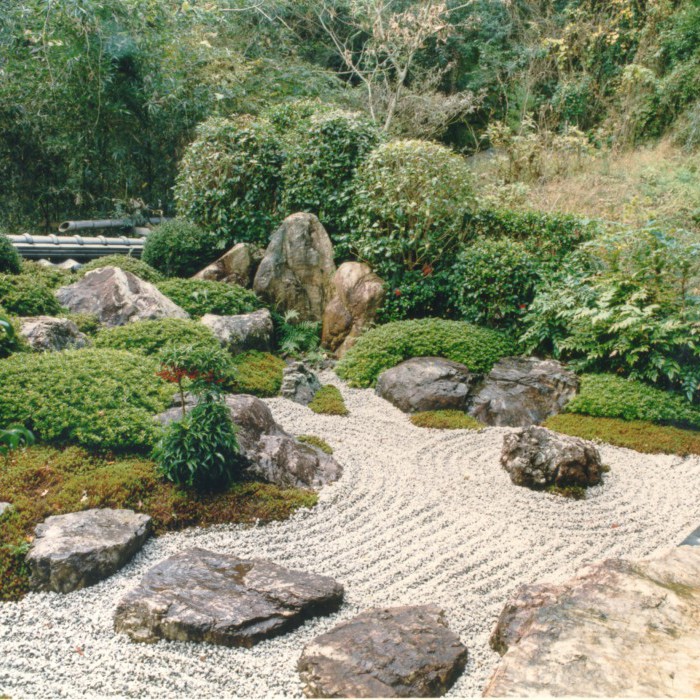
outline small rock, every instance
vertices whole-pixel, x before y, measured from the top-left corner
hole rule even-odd
[[[482,423],[493,426],[524,427],[540,423],[548,417],[560,413],[566,404],[571,400],[578,390],[578,380],[575,374],[556,361],[534,358],[512,357],[499,360],[486,378],[471,402],[469,413]]]
[[[420,357],[410,359],[380,374],[376,386],[376,393],[390,402],[404,412],[411,412],[448,409],[465,410],[470,392],[477,378],[462,364],[438,357]]]
[[[266,351],[270,349],[273,327],[272,318],[269,309],[261,309],[254,312],[238,315],[220,316],[212,314],[207,314],[202,317],[201,322],[210,329],[220,342],[222,346],[228,349],[232,353],[237,353],[249,350],[257,350]]]
[[[77,261],[69,258],[60,263],[56,267],[62,270],[74,272],[80,269],[83,265]]]
[[[425,605],[370,610],[334,627],[330,632],[319,636],[306,646],[298,663],[298,668],[306,697],[436,697],[444,694],[464,669],[467,658],[467,651],[458,638],[447,626],[443,611],[433,605]]]
[[[283,379],[280,392],[282,396],[303,405],[308,405],[313,399],[318,390],[321,388],[321,384],[317,376],[301,362],[293,362],[285,367],[283,374]]]
[[[56,295],[60,303],[75,313],[87,313],[97,316],[101,323],[109,327],[120,326],[133,321],[167,318],[190,318],[187,313],[159,291],[155,286],[137,277],[130,272],[113,267],[107,267],[94,270],[86,274],[84,278],[73,284],[57,289]]]
[[[240,285],[247,288],[251,287],[258,266],[263,256],[263,251],[249,243],[238,243],[217,260],[193,276],[194,279],[208,280]]]
[[[90,342],[87,336],[79,330],[76,324],[69,319],[46,316],[20,318],[20,333],[27,341],[31,348],[37,351],[59,351],[67,349],[75,349],[86,347]]]
[[[316,216],[308,213],[298,213],[288,216],[273,235],[255,276],[253,287],[260,297],[276,307],[281,313],[291,310],[297,310],[300,320],[321,321],[325,307],[332,295],[330,279],[335,271],[333,259],[333,249],[329,236]]]
[[[700,546],[700,527],[699,527],[694,531],[682,542],[680,546],[688,545],[691,546]]]
[[[0,502],[0,518],[1,518],[5,515],[10,513],[13,509],[13,505],[11,503],[7,502]]]
[[[266,560],[247,560],[194,547],[170,557],[148,571],[137,588],[128,593],[117,606],[114,621],[115,631],[126,633],[134,642],[154,642],[160,639],[249,647],[264,639],[284,633],[296,627],[309,617],[331,613],[339,608],[344,594],[343,587],[331,578],[284,568]]]
[[[94,509],[50,517],[36,527],[36,535],[26,559],[30,569],[30,587],[36,591],[51,591],[66,593],[92,585],[114,573],[128,562],[141,547],[151,532],[151,517],[129,510]]]
[[[331,281],[333,296],[323,312],[322,337],[322,345],[341,358],[363,332],[373,323],[385,296],[385,288],[383,280],[374,273],[368,265],[358,262],[345,262],[337,269]]]
[[[515,484],[532,488],[541,488],[551,485],[560,487],[575,486],[587,487],[600,483],[603,469],[599,452],[593,444],[583,439],[562,435],[538,426],[532,426],[505,436],[500,462]]]

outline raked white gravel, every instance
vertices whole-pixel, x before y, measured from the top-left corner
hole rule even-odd
[[[0,695],[19,697],[299,697],[302,693],[295,666],[305,643],[339,622],[373,606],[437,603],[446,610],[449,624],[470,650],[467,669],[448,695],[458,697],[479,695],[499,658],[488,646],[488,636],[509,593],[520,583],[568,578],[582,565],[607,557],[643,557],[675,545],[700,524],[700,459],[641,454],[603,445],[602,458],[612,468],[603,485],[590,490],[588,500],[576,502],[514,486],[498,464],[504,429],[491,428],[480,432],[428,430],[412,426],[407,417],[369,390],[350,390],[329,372],[322,379],[340,386],[351,414],[347,417],[320,416],[286,399],[268,400],[276,420],[293,434],[315,434],[329,441],[346,472],[339,482],[322,490],[317,508],[299,513],[286,522],[254,527],[224,526],[191,530],[151,540],[127,567],[101,584],[68,595],[32,593],[20,602],[0,604]],[[287,566],[333,576],[346,586],[346,603],[337,615],[312,621],[298,630],[248,650],[172,642],[136,644],[113,632],[112,617],[117,602],[155,562],[192,545],[246,557],[264,557]]]

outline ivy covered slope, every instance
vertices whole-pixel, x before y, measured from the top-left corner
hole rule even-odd
[[[361,337],[336,366],[337,374],[352,386],[361,387],[373,386],[381,372],[413,357],[428,356],[443,357],[463,364],[476,373],[487,373],[499,359],[516,353],[516,346],[510,336],[503,332],[479,327],[463,322],[438,319],[421,319],[389,323],[370,330]]]

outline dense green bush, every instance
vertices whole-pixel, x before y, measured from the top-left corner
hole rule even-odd
[[[164,279],[163,275],[149,264],[143,260],[127,255],[109,255],[98,258],[92,260],[79,269],[77,274],[78,278],[82,278],[86,274],[91,271],[99,268],[111,266],[130,272],[145,281],[153,283],[160,281]]]
[[[656,384],[663,388],[683,391],[690,401],[700,393],[700,299],[694,291],[700,282],[700,249],[693,235],[677,232],[669,234],[648,230],[610,234],[587,243],[562,266],[564,270],[539,290],[525,319],[527,330],[522,339],[527,350],[550,353],[568,360],[580,371],[617,373]]]
[[[470,239],[479,238],[496,239],[507,238],[525,243],[530,253],[536,255],[544,261],[550,261],[554,264],[582,243],[590,240],[601,233],[602,226],[600,222],[583,220],[575,216],[540,212],[525,212],[503,209],[481,209],[466,214],[466,236]]]
[[[134,322],[121,327],[106,328],[98,332],[95,338],[94,345],[99,348],[109,348],[142,353],[146,355],[153,355],[169,344],[176,345],[207,344],[212,347],[219,347],[219,342],[214,336],[210,329],[196,321],[181,319],[162,319]]]
[[[336,372],[352,386],[365,387],[373,385],[381,372],[413,357],[430,356],[442,357],[465,364],[473,373],[487,373],[496,361],[515,352],[514,343],[508,335],[499,331],[477,327],[468,323],[438,319],[423,319],[390,323],[370,330],[361,337],[336,366]]]
[[[15,274],[20,272],[21,266],[21,258],[7,236],[0,233],[0,273],[8,273]]]
[[[354,228],[349,245],[358,256],[372,264],[380,275],[388,279],[399,270],[421,269],[451,255],[463,237],[465,216],[474,205],[471,173],[464,158],[443,146],[418,140],[398,140],[381,145],[371,153],[358,171],[352,214]]]
[[[198,226],[182,219],[175,219],[161,224],[148,235],[143,249],[143,261],[167,277],[190,277],[221,255],[224,251],[224,241],[212,233],[205,231]]]
[[[246,241],[266,244],[272,231],[279,222],[279,192],[283,159],[283,147],[279,136],[266,120],[242,116],[230,119],[210,118],[198,127],[196,140],[189,146],[182,160],[174,192],[178,213],[183,217],[198,224],[217,235],[222,249],[235,242]]]
[[[385,323],[409,319],[430,318],[454,318],[457,314],[455,306],[456,297],[454,292],[451,268],[446,263],[439,270],[427,265],[423,270],[399,270],[385,280],[386,296],[378,312],[378,322]]]
[[[18,316],[56,315],[60,313],[61,307],[52,290],[44,284],[42,280],[27,274],[10,275],[6,274],[0,274],[0,304],[8,313]]]
[[[689,404],[682,396],[661,390],[644,383],[608,374],[592,374],[581,376],[579,394],[566,405],[566,412],[598,417],[619,418],[631,421],[636,420],[692,427],[700,429],[700,407]]]
[[[505,238],[501,239],[479,239],[459,252],[451,274],[451,288],[456,296],[456,306],[462,319],[475,323],[493,326],[511,326],[521,317],[532,300],[539,277],[539,265],[524,243]]]
[[[285,162],[282,170],[283,182],[282,208],[288,214],[299,211],[311,212],[317,215],[334,239],[336,233],[345,232],[348,224],[347,213],[353,197],[352,182],[357,168],[377,145],[380,139],[380,131],[369,119],[359,114],[341,111],[321,110],[291,127],[300,134],[288,147]]]
[[[52,290],[70,284],[75,281],[76,277],[72,272],[53,266],[46,266],[35,261],[23,260],[21,267],[21,274],[32,277],[35,281],[40,281],[43,285]]]
[[[236,393],[250,394],[260,397],[272,397],[278,395],[281,387],[285,365],[283,360],[269,353],[253,350],[236,355],[232,361],[234,372],[232,378],[227,384],[227,388]]]
[[[213,281],[185,279],[172,279],[156,284],[159,290],[177,304],[194,317],[200,317],[206,314],[227,315],[236,315],[250,312],[261,308],[262,303],[253,292],[237,285]]]
[[[19,423],[33,431],[40,440],[56,442],[75,442],[94,448],[118,450],[137,450],[152,446],[156,436],[153,415],[166,409],[175,390],[156,377],[158,363],[149,358],[123,351],[104,349],[83,349],[56,353],[14,355],[0,361],[0,424]]]
[[[29,350],[29,346],[21,335],[18,320],[8,316],[2,307],[0,307],[0,358],[6,357],[15,352]]]

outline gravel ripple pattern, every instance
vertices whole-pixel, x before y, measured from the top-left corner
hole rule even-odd
[[[608,557],[645,557],[677,544],[700,523],[700,459],[644,454],[602,445],[602,460],[612,468],[601,486],[590,489],[588,500],[575,501],[514,486],[498,462],[505,428],[491,428],[481,431],[441,431],[414,427],[406,416],[369,390],[350,390],[331,372],[321,378],[340,387],[351,414],[347,417],[322,416],[283,398],[267,400],[277,421],[292,434],[315,434],[329,442],[346,472],[340,481],[323,489],[317,508],[297,512],[289,521],[267,525],[197,528],[151,540],[129,565],[101,584],[70,594],[31,594],[18,603],[0,603],[0,693],[13,697],[301,697],[301,687],[295,667],[306,642],[369,607],[434,603],[445,608],[449,624],[469,649],[468,666],[448,695],[456,697],[479,696],[499,658],[488,646],[488,637],[508,595],[521,583],[569,578],[580,566]],[[283,565],[331,576],[345,584],[347,600],[338,614],[308,622],[297,631],[244,650],[175,642],[136,644],[113,632],[113,615],[117,602],[151,566],[170,555],[193,545],[239,556],[268,558]]]

